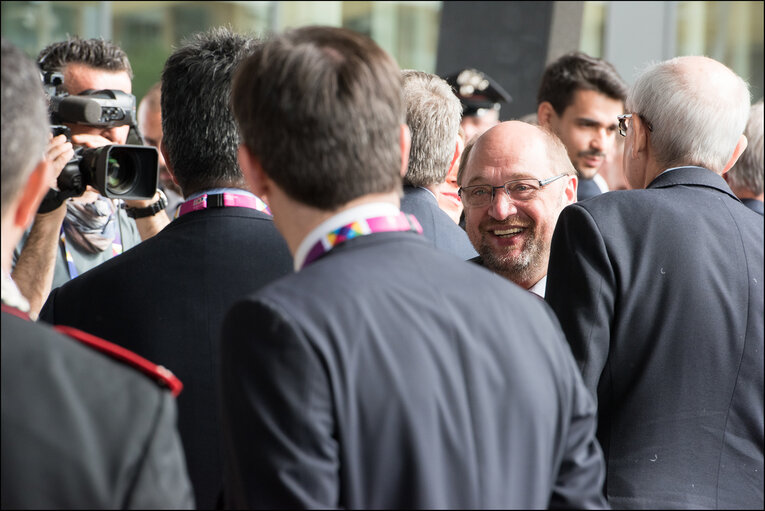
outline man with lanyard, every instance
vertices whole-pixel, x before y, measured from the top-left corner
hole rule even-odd
[[[42,157],[48,137],[49,125],[43,91],[35,65],[17,48],[2,39],[2,289],[2,357],[2,451],[0,506],[4,509],[113,509],[117,508],[192,509],[194,503],[175,422],[176,412],[174,395],[181,391],[182,383],[168,371],[106,341],[69,327],[54,329],[30,320],[28,302],[9,275],[13,250],[32,219],[53,175],[49,159]]]
[[[166,215],[157,215],[166,205],[166,199],[159,191],[152,199],[125,201],[128,209],[124,210],[112,200],[102,196],[89,185],[82,195],[65,201],[53,209],[37,214],[34,223],[17,255],[13,273],[14,279],[30,301],[32,317],[36,317],[51,288],[55,288],[132,247],[158,232],[170,221]],[[63,91],[75,96],[87,90],[113,89],[130,94],[132,90],[132,70],[126,53],[111,42],[100,39],[82,39],[75,37],[49,45],[38,54],[38,64],[43,71],[63,73]],[[112,144],[127,144],[130,125],[107,128],[89,126],[82,124],[66,124],[71,131],[73,144],[92,148]]]
[[[227,507],[352,508],[597,507],[604,504],[601,492],[603,462],[594,435],[593,404],[581,381],[561,333],[544,304],[516,286],[427,243],[415,218],[400,212],[401,178],[406,171],[410,140],[399,70],[392,58],[367,37],[342,28],[305,27],[275,36],[240,66],[232,90],[232,105],[242,133],[239,162],[255,193],[268,196],[275,223],[293,252],[296,273],[270,284],[236,304],[227,315],[222,332],[222,384]]]
[[[245,56],[258,49],[257,41],[221,29],[194,35],[170,56],[163,69],[161,99],[163,126],[162,146],[168,171],[173,175],[187,200],[179,207],[178,217],[153,238],[53,291],[40,316],[45,321],[76,326],[107,338],[171,369],[185,384],[184,394],[178,399],[178,423],[198,506],[202,509],[214,508],[221,490],[222,462],[219,447],[218,397],[215,392],[218,375],[218,335],[225,311],[241,296],[292,271],[292,258],[284,241],[275,228],[264,202],[249,191],[237,164],[238,131],[228,104],[232,72]]]

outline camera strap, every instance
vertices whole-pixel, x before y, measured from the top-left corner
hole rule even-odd
[[[259,211],[271,215],[270,209],[261,199],[255,196],[230,192],[216,194],[204,194],[200,196],[189,200],[180,205],[176,212],[176,218],[190,212],[210,208],[233,207],[245,207]]]

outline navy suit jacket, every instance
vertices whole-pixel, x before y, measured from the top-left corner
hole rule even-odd
[[[219,403],[217,389],[219,362],[218,336],[225,311],[240,297],[277,278],[293,272],[292,259],[287,246],[268,215],[248,208],[226,207],[195,211],[177,218],[155,236],[53,291],[41,312],[41,319],[56,324],[70,325],[110,340],[170,369],[184,384],[184,390],[178,398],[178,423],[198,508],[213,508],[220,492],[222,477],[222,461],[220,451]]]
[[[756,199],[744,198],[746,199],[741,199],[743,204],[744,204],[749,208],[761,215],[765,215],[765,204],[761,201]]]
[[[423,235],[434,243],[436,247],[452,254],[464,260],[468,260],[478,255],[471,243],[465,231],[450,218],[448,214],[439,207],[436,199],[431,192],[423,188],[417,188],[405,185],[403,198],[401,200],[401,211],[416,216],[423,229]]]
[[[234,306],[225,319],[222,336],[222,364],[227,505],[236,508],[494,508],[598,507],[606,504],[601,492],[603,460],[594,437],[594,404],[582,381],[553,313],[544,302],[490,272],[438,250],[414,233],[375,233],[347,241],[297,273],[264,288]]]
[[[599,438],[609,466],[605,491],[613,508],[763,508],[763,219],[737,200],[723,179],[709,170],[697,167],[683,167],[661,174],[644,190],[616,191],[564,208],[552,238],[546,298],[557,314],[588,387],[599,399]]]

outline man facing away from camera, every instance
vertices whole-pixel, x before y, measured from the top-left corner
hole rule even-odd
[[[446,82],[438,76],[414,70],[403,70],[402,75],[407,121],[412,139],[407,172],[404,176],[404,194],[401,200],[401,210],[416,217],[423,229],[423,235],[437,247],[465,260],[477,255],[464,231],[440,208],[437,196],[441,184],[445,181],[447,174],[461,152],[459,145],[460,102]]]
[[[569,206],[562,211],[552,239],[546,298],[558,316],[589,390],[598,398],[599,434],[608,468],[605,492],[614,508],[698,508],[763,509],[763,501],[763,220],[737,199],[723,178],[747,145],[743,133],[749,113],[749,92],[744,81],[721,63],[705,57],[680,57],[649,66],[637,79],[626,100],[627,113],[619,118],[620,133],[625,136],[624,169],[632,190],[612,192]]]
[[[193,509],[194,502],[176,424],[175,396],[183,386],[169,371],[101,339],[69,327],[56,329],[30,320],[28,301],[9,276],[13,250],[34,216],[54,174],[49,160],[42,158],[49,136],[50,123],[37,67],[21,51],[2,38],[2,207],[2,287],[1,384],[2,418],[1,431],[0,508],[11,509]]]
[[[287,245],[278,233],[263,201],[248,189],[237,163],[239,135],[229,104],[231,81],[236,66],[248,55],[259,50],[257,41],[222,28],[189,37],[167,60],[162,75],[163,150],[168,171],[174,176],[187,200],[179,207],[179,216],[155,236],[131,250],[53,291],[41,313],[41,319],[56,324],[72,325],[107,338],[171,369],[187,385],[178,402],[178,423],[199,508],[213,509],[220,494],[223,467],[220,449],[219,403],[216,386],[219,376],[219,347],[218,336],[225,311],[240,297],[292,271],[292,261]]]
[[[406,172],[410,140],[399,70],[392,58],[367,37],[342,28],[305,27],[274,36],[238,69],[232,92],[233,107],[242,135],[239,157],[244,174],[256,192],[269,197],[275,223],[293,252],[296,272],[239,301],[227,314],[222,331],[222,387],[227,506],[238,508],[308,507],[333,508],[603,507],[601,453],[593,437],[593,406],[549,307],[516,286],[439,250],[422,238],[417,220],[399,211],[402,175]]]

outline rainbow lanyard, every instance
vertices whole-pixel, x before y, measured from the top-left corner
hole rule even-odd
[[[65,252],[65,256],[69,273],[70,279],[73,279],[79,275],[79,273],[76,267],[68,243],[67,245],[63,224],[61,228],[60,241]],[[123,249],[120,236],[119,229],[117,229],[115,237],[112,243],[112,251],[113,257],[122,253]]]
[[[210,208],[225,207],[247,207],[271,215],[269,207],[258,197],[248,195],[227,192],[219,194],[203,194],[202,196],[186,201],[177,209],[175,218],[193,211]]]
[[[345,241],[358,237],[378,232],[411,231],[422,235],[422,228],[417,219],[412,215],[401,212],[397,215],[392,215],[361,219],[345,225],[332,231],[324,236],[309,250],[301,267],[305,267]]]

